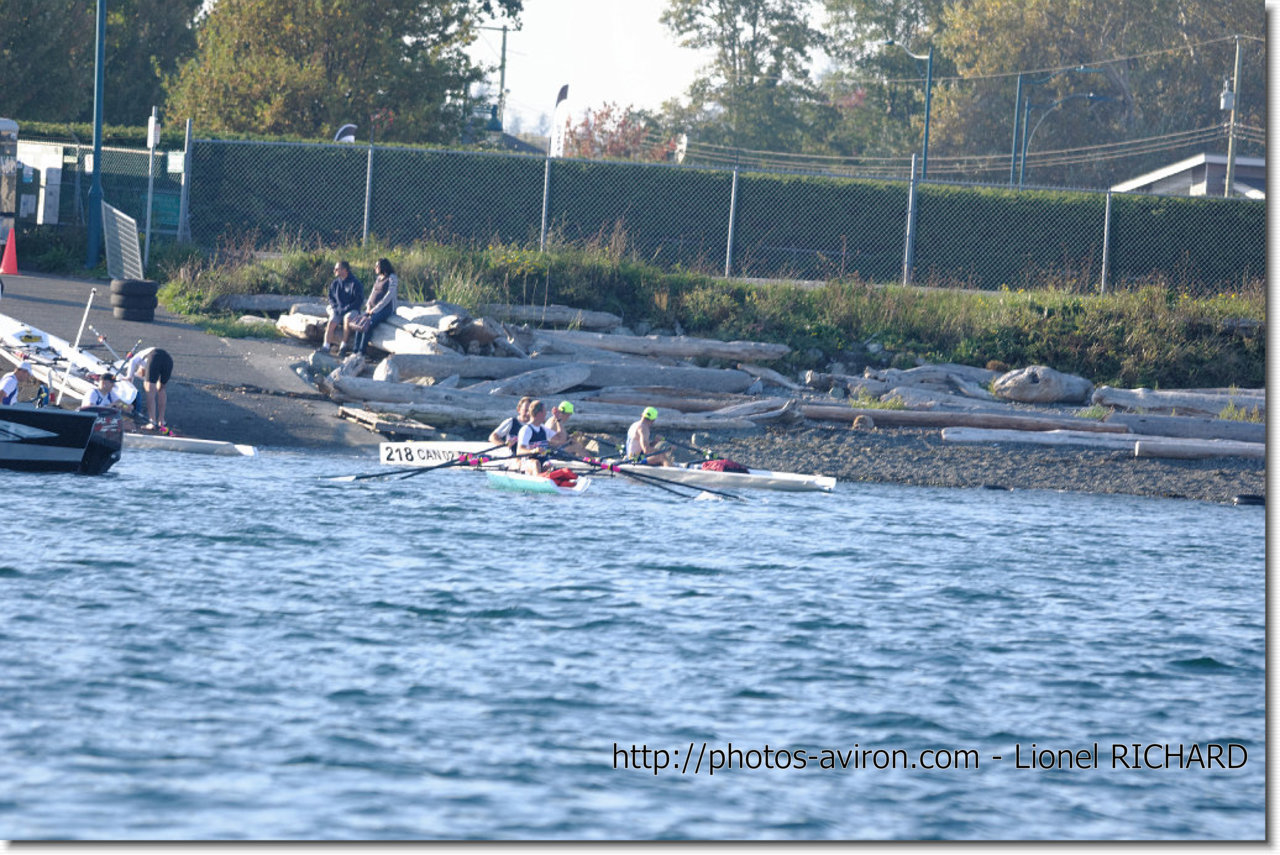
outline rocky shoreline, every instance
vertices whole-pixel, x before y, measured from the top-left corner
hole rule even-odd
[[[892,483],[912,486],[1064,491],[1188,499],[1230,504],[1236,496],[1265,495],[1265,461],[1228,457],[1193,460],[1136,458],[1132,453],[1015,443],[975,444],[943,441],[939,430],[916,428],[861,430],[847,428],[808,426],[784,430],[767,430],[757,436],[698,435],[698,446],[754,467],[833,475],[842,482]]]

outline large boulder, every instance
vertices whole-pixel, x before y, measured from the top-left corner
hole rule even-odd
[[[992,391],[997,397],[1007,400],[1029,403],[1075,403],[1087,401],[1093,390],[1092,382],[1078,376],[1065,374],[1045,366],[1035,365],[1007,372],[992,382]]]

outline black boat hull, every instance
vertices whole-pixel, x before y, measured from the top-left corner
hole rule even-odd
[[[15,405],[0,408],[0,468],[21,471],[75,472],[95,475],[105,473],[120,458],[123,430],[119,413],[107,407],[76,411]]]

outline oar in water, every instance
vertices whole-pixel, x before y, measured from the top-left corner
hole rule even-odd
[[[600,470],[610,471],[665,490],[683,498],[695,498],[697,494],[690,495],[671,488],[675,486],[698,490],[738,501],[747,501],[738,495],[716,490],[706,487],[695,487],[646,473],[642,473],[627,469],[622,469],[616,464],[607,464],[595,459],[586,457],[578,458],[565,455],[558,455],[568,459],[581,461]]]
[[[350,482],[403,475],[408,477],[437,469],[458,465],[462,460],[462,456],[428,467],[412,467],[358,475],[349,475],[339,476],[327,479],[334,482]],[[506,444],[499,444],[483,450],[477,456],[502,448]]]

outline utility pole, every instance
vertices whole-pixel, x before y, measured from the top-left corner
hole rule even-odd
[[[1229,124],[1229,134],[1226,172],[1224,184],[1224,196],[1229,198],[1233,195],[1236,149],[1236,128],[1239,99],[1239,81],[1241,73],[1242,58],[1241,53],[1241,39],[1238,33],[1235,37],[1235,58],[1232,88],[1232,96]]]
[[[496,106],[496,118],[499,128],[489,128],[493,130],[502,130],[505,126],[504,121],[506,86],[505,88],[507,45],[507,36],[509,28],[506,24],[501,27],[495,27],[481,26],[476,28],[482,30],[491,30],[496,31],[500,29],[502,33],[502,41],[500,63],[500,74],[499,95]]]

